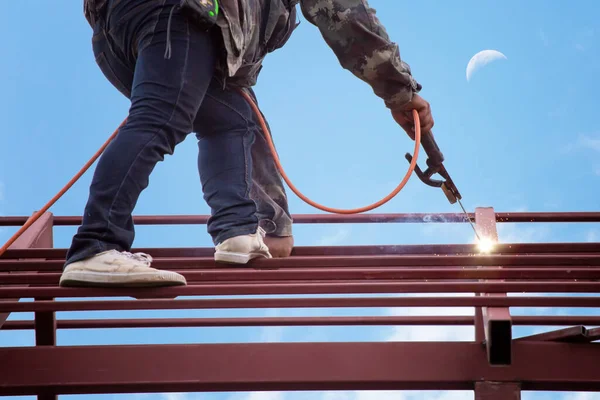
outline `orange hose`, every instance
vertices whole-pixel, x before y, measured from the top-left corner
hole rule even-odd
[[[261,127],[265,135],[277,167],[281,175],[287,184],[296,195],[308,204],[316,208],[326,212],[341,214],[356,214],[372,210],[386,203],[398,194],[404,187],[408,181],[415,167],[417,162],[421,139],[421,130],[419,117],[417,111],[413,109],[413,115],[415,123],[415,145],[413,154],[413,158],[404,177],[398,186],[389,194],[379,201],[370,205],[364,207],[352,209],[339,209],[327,207],[319,204],[311,200],[305,196],[294,186],[285,173],[278,156],[269,131],[258,107],[253,100],[244,90],[239,91],[246,99],[249,103],[257,117]],[[125,124],[126,118],[101,147],[70,181],[49,201],[38,211],[31,216],[26,222],[0,249],[0,256],[2,256],[11,245],[54,204],[66,193],[100,156],[109,144],[116,137],[121,127]]]
[[[406,174],[398,186],[389,194],[379,201],[370,205],[353,209],[339,209],[327,207],[319,204],[311,200],[302,194],[292,183],[285,173],[278,156],[269,131],[258,107],[249,95],[244,91],[240,89],[240,93],[244,96],[251,106],[259,121],[261,128],[265,134],[270,149],[278,169],[284,180],[294,193],[306,203],[322,211],[339,214],[357,214],[372,210],[386,203],[398,194],[405,186],[415,168],[417,162],[421,139],[421,131],[419,115],[417,111],[413,109],[413,116],[415,123],[415,144],[413,157]]]
[[[89,168],[99,157],[117,134],[121,127],[125,124],[126,120],[124,120],[120,125],[93,156],[67,184],[49,201],[40,210],[33,214],[19,230],[0,248],[0,256],[5,253],[9,246],[10,246],[34,223],[39,219],[41,215],[45,212],[60,199]]]

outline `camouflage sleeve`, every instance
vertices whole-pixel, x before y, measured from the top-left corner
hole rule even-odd
[[[410,101],[414,93],[421,91],[421,86],[412,76],[409,65],[401,60],[398,45],[390,40],[384,27],[375,14],[375,10],[370,8],[366,0],[300,0],[302,13],[309,22],[318,27],[325,41],[334,52],[343,68],[347,69],[357,77],[370,85],[376,95],[383,99],[387,107],[392,108],[402,105]]]

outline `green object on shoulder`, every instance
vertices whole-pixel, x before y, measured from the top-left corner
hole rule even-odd
[[[218,0],[181,0],[180,5],[181,9],[203,30],[207,30],[216,24],[217,18],[218,18],[219,8]]]

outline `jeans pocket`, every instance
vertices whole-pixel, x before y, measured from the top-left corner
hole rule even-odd
[[[100,69],[108,81],[120,92],[129,99],[131,96],[131,86],[133,75],[130,71],[127,70],[124,66],[120,67],[121,71],[121,75],[115,71],[115,68],[108,59],[105,52],[101,52],[96,55],[95,60]],[[127,83],[124,80],[123,74],[131,75],[131,79],[127,79]]]

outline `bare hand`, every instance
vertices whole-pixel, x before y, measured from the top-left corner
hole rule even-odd
[[[419,116],[422,134],[431,130],[434,125],[434,121],[431,112],[430,104],[415,92],[411,101],[405,105],[397,109],[392,110],[392,115],[394,119],[406,132],[414,141],[415,135],[413,115],[412,111],[416,110]]]

